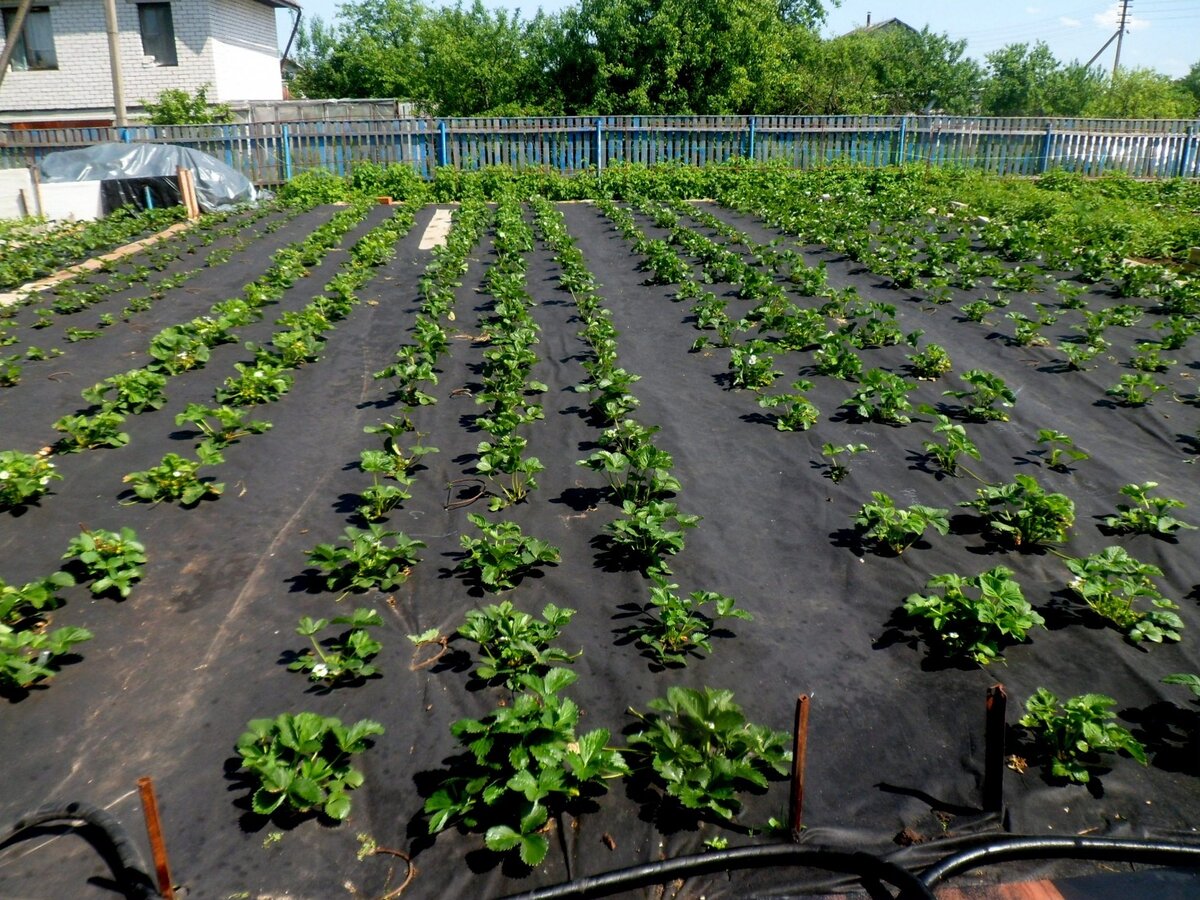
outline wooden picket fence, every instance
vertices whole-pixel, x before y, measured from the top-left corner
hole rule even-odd
[[[568,173],[620,163],[703,165],[737,158],[783,162],[801,169],[845,160],[873,166],[920,162],[964,167],[1009,175],[1033,175],[1054,167],[1091,175],[1116,171],[1143,178],[1200,177],[1200,123],[1190,121],[909,116],[643,116],[443,119],[411,118],[197,126],[148,126],[44,129],[0,128],[0,169],[35,165],[49,152],[109,141],[174,143],[202,150],[247,175],[258,185],[280,184],[298,172],[319,168],[343,175],[358,162],[407,165],[429,178],[437,165],[472,171],[486,166],[545,167]]]

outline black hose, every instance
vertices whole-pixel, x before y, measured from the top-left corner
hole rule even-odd
[[[156,886],[147,874],[138,849],[115,817],[100,808],[78,802],[71,802],[64,806],[54,805],[45,806],[20,819],[0,843],[0,847],[7,845],[19,834],[29,829],[57,822],[83,821],[103,837],[105,845],[96,849],[109,860],[118,885],[131,900],[149,900],[160,896]]]
[[[1013,837],[990,841],[982,845],[954,854],[926,870],[919,879],[929,889],[948,877],[967,869],[1014,860],[1054,858],[1069,858],[1171,865],[1200,865],[1200,845],[1163,841],[1078,837]]]
[[[738,848],[676,858],[587,877],[513,896],[507,900],[556,900],[560,898],[598,897],[681,878],[718,871],[778,865],[796,865],[855,875],[863,879],[899,887],[898,900],[933,900],[933,895],[920,879],[899,866],[866,853],[837,851],[789,844],[775,844]]]

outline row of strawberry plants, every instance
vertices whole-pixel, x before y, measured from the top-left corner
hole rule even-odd
[[[7,470],[19,473],[0,506],[12,510],[37,501],[48,489],[50,481],[59,478],[47,456],[53,453],[67,453],[106,447],[120,447],[128,443],[128,434],[120,430],[126,416],[159,409],[167,402],[164,388],[170,378],[205,365],[213,346],[235,340],[233,331],[261,318],[261,308],[280,299],[286,289],[307,271],[305,264],[317,263],[366,212],[367,205],[360,205],[337,215],[301,241],[277,251],[267,272],[243,289],[243,297],[214,303],[209,315],[197,317],[185,323],[163,329],[149,342],[149,354],[155,361],[104,380],[82,392],[82,398],[93,406],[55,421],[53,428],[66,436],[39,454],[3,451]]]
[[[259,815],[270,815],[283,806],[300,814],[318,812],[338,822],[351,812],[349,792],[365,783],[361,771],[352,766],[352,757],[370,747],[371,738],[384,734],[383,724],[366,718],[346,727],[337,719],[306,711],[251,721],[235,746],[254,786],[250,806]],[[363,492],[358,514],[369,520],[387,494],[376,490],[379,475],[409,484],[422,455],[436,450],[419,443],[406,449],[397,441],[414,430],[412,415],[437,399],[418,388],[421,383],[437,384],[434,366],[446,346],[440,320],[453,321],[454,288],[466,268],[466,259],[489,215],[482,204],[465,204],[455,216],[446,246],[436,253],[421,280],[423,303],[419,317],[427,325],[414,329],[415,343],[401,347],[395,364],[375,373],[376,379],[395,378],[394,401],[403,406],[402,413],[364,431],[383,436],[383,449],[362,451],[359,468],[375,477],[375,484]],[[342,543],[320,543],[308,553],[308,561],[323,573],[325,589],[339,593],[338,601],[353,593],[394,590],[408,579],[425,544],[371,520],[365,530],[347,526]],[[328,690],[357,685],[380,674],[374,660],[383,645],[369,630],[383,624],[377,611],[366,606],[332,618],[302,617],[295,631],[310,643],[288,666]],[[437,638],[433,635],[413,636],[416,643]],[[403,231],[395,230],[390,234],[393,245]],[[442,339],[434,336],[427,323],[433,323]],[[411,213],[405,212],[406,226],[411,223]]]
[[[157,467],[125,476],[139,500],[178,500],[187,505],[220,493],[221,486],[198,479],[197,472],[202,465],[215,465],[223,461],[221,450],[241,437],[268,430],[270,423],[245,420],[243,409],[225,405],[209,409],[193,403],[176,417],[176,424],[195,424],[202,439],[197,447],[197,461],[169,453]],[[32,613],[56,605],[56,595],[44,589],[53,582],[42,580],[13,595],[27,594],[39,600],[36,608],[23,599],[16,607],[20,618],[3,623],[7,665],[28,682],[52,675],[51,662],[85,637],[81,630],[63,632],[62,640],[54,641],[40,633],[44,622]],[[136,414],[161,407],[166,401],[161,391],[167,376],[147,368],[134,370],[126,379],[85,391],[85,397],[101,404],[101,410],[91,419],[88,445],[56,445],[58,452],[126,444],[129,436],[117,430],[126,413]],[[28,454],[2,450],[0,460],[0,507],[14,509],[36,500],[58,476],[46,453]],[[85,532],[79,540],[92,542],[86,549],[99,563],[114,570],[98,592],[115,585],[125,597],[130,578],[119,578],[119,567],[143,552],[131,529],[123,529],[121,533]],[[335,308],[324,296],[309,307],[320,310],[327,327],[347,312],[355,299],[343,292],[352,282],[334,280],[327,288],[340,288],[343,306]],[[309,240],[329,245],[358,219],[351,217]],[[352,256],[351,266],[368,267],[379,263],[378,248],[370,246]],[[115,398],[108,400],[106,387],[115,390]],[[101,425],[109,431],[102,435],[95,433]],[[399,223],[404,231],[411,223]],[[354,274],[359,284],[364,275]]]
[[[946,588],[944,595],[912,595],[904,606],[905,614],[919,622],[932,649],[951,657],[967,657],[983,665],[998,658],[1001,644],[1023,641],[1030,629],[1045,623],[1024,597],[1010,570],[1000,566],[969,579],[952,573],[933,577],[929,586]],[[1092,611],[1112,622],[1134,642],[1178,640],[1183,625],[1176,602],[1163,596],[1151,579],[1163,573],[1158,567],[1137,560],[1118,546],[1081,558],[1064,557],[1072,578],[1068,586]],[[1074,505],[1065,495],[1048,492],[1029,476],[1020,475],[1010,484],[984,484],[975,500],[962,503],[981,512],[997,537],[1021,548],[1042,541],[1065,542],[1074,519]],[[872,501],[861,506],[854,521],[862,536],[898,555],[932,527],[945,535],[949,530],[948,511],[916,504],[902,510],[887,494],[874,492]],[[844,405],[862,420],[907,425],[912,405],[905,396],[911,387],[897,376],[875,368],[862,375],[862,386]],[[1167,513],[1182,506],[1181,500],[1150,496],[1154,483],[1126,485],[1121,491],[1140,505],[1120,505],[1116,516],[1108,517],[1108,527],[1124,531],[1170,534],[1189,526]],[[973,370],[963,374],[968,390],[943,392],[965,402],[958,415],[968,421],[1007,420],[997,406],[1015,403],[1015,394],[994,374]],[[660,227],[673,227],[672,242],[690,248],[706,268],[715,261],[725,274],[741,269],[707,239],[681,233],[669,209],[642,204]],[[734,387],[760,389],[774,380],[771,357],[761,358],[762,344],[741,351],[731,348]],[[959,455],[981,456],[963,427],[938,414],[935,433],[947,433],[947,445],[925,442],[929,455],[947,463],[942,471],[956,473]],[[1044,744],[1049,730],[1062,723],[1043,708],[1053,695],[1040,690],[1030,701],[1025,724],[1036,729]],[[1043,428],[1038,440],[1052,445],[1050,461],[1087,458],[1065,434]],[[1140,744],[1113,722],[1102,729],[1111,740],[1108,749],[1126,749],[1143,762]],[[800,425],[811,428],[819,413],[801,394],[765,403],[788,402]],[[691,267],[671,262],[661,253],[647,256],[647,263],[662,281],[662,273],[688,280]],[[1050,768],[1059,774],[1069,769],[1072,780],[1087,780],[1087,766],[1060,753],[1051,755]],[[652,246],[626,217],[622,228],[643,253]],[[832,459],[841,452],[866,450],[865,444],[838,448],[828,443],[824,449]],[[1112,701],[1096,706],[1096,721],[1107,721]],[[1063,709],[1075,709],[1084,699],[1072,697]],[[779,296],[768,288],[766,303]],[[732,240],[743,242],[744,236],[731,233]],[[830,475],[840,468],[836,462],[830,466]],[[747,326],[750,315],[736,324]],[[977,596],[965,592],[974,586]]]
[[[183,207],[170,207],[138,212],[126,206],[101,219],[81,225],[71,223],[45,233],[22,235],[19,239],[19,252],[6,252],[0,264],[0,290],[9,290],[25,283],[50,274],[64,267],[161,229],[184,218]]]
[[[72,287],[71,282],[55,291],[50,306],[37,309],[37,318],[29,327],[39,329],[52,325],[55,315],[71,315],[103,302],[135,284],[151,280],[153,273],[163,271],[170,262],[186,253],[196,253],[197,247],[210,245],[217,237],[234,237],[231,246],[215,250],[205,257],[203,263],[157,280],[145,294],[128,298],[121,312],[123,321],[131,322],[137,313],[147,311],[170,291],[179,288],[200,274],[219,267],[250,246],[254,238],[245,234],[246,227],[254,221],[272,212],[271,208],[262,206],[245,218],[219,229],[205,227],[189,230],[181,243],[175,241],[158,251],[146,251],[148,265],[137,263],[129,274],[113,273],[104,281],[93,284],[87,281],[89,273],[82,274],[73,280],[81,287]],[[12,386],[19,383],[25,365],[62,356],[64,351],[58,347],[44,347],[30,344],[24,352],[0,358],[0,386]],[[68,327],[65,331],[65,341],[70,343],[97,338],[116,322],[113,313],[107,312],[99,316],[95,329]],[[0,345],[11,346],[19,342],[18,336],[0,329]],[[301,211],[288,208],[272,225],[282,226]],[[203,222],[203,227],[215,224],[215,221]],[[16,313],[16,307],[10,307],[9,312]]]

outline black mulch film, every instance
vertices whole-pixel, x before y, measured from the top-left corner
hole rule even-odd
[[[1184,689],[1159,684],[1168,673],[1200,671],[1198,531],[1174,539],[1104,535],[1099,528],[1127,482],[1159,481],[1159,491],[1200,511],[1195,406],[1160,398],[1140,410],[1114,407],[1104,393],[1123,370],[1113,363],[1088,372],[1059,372],[1054,348],[1009,346],[1003,328],[963,322],[954,305],[934,307],[817,248],[805,248],[808,263],[827,262],[830,283],[897,306],[900,325],[948,348],[956,371],[989,369],[1019,390],[1011,421],[968,427],[984,458],[971,468],[991,482],[1023,472],[1075,499],[1078,520],[1066,552],[1080,556],[1116,543],[1163,570],[1162,593],[1179,601],[1186,628],[1180,644],[1135,647],[1069,598],[1065,562],[1052,552],[1006,552],[988,541],[974,515],[953,506],[974,497],[975,480],[940,477],[920,459],[933,417],[918,413],[905,428],[853,422],[838,408],[855,387],[809,373],[811,353],[778,354],[779,386],[808,376],[823,420],[809,433],[778,433],[749,392],[729,388],[727,350],[694,351],[689,303],[672,303],[675,286],[648,286],[637,256],[592,204],[561,205],[617,328],[620,365],[639,375],[637,420],[662,427],[655,442],[674,456],[681,511],[704,516],[671,566],[681,588],[733,595],[755,620],[733,622],[708,657],[668,671],[653,668],[626,635],[628,604],[647,602],[648,581],[611,563],[595,540],[619,511],[605,499],[600,478],[574,464],[593,450],[600,432],[576,391],[587,355],[571,295],[556,289],[558,267],[540,241],[528,257],[528,286],[541,332],[533,378],[546,383],[545,419],[522,430],[545,469],[531,498],[503,515],[561,549],[563,558],[503,595],[531,613],[551,602],[579,610],[558,643],[581,654],[569,694],[584,710],[580,729],[609,728],[615,740],[670,685],[730,689],[752,721],[790,731],[797,694],[812,696],[803,843],[884,854],[916,869],[990,834],[1145,836],[1194,840],[1200,815],[1200,723]],[[191,453],[196,434],[173,424],[187,402],[200,402],[251,353],[238,343],[216,347],[206,368],[170,379],[166,408],[127,419],[129,447],[57,457],[63,479],[36,507],[0,518],[0,574],[11,585],[49,574],[78,528],[136,528],[151,561],[126,602],[70,588],[54,623],[86,627],[96,635],[52,681],[0,709],[0,830],[46,802],[78,800],[106,808],[144,845],[136,778],[154,777],[175,880],[193,897],[378,897],[401,884],[406,865],[393,855],[359,856],[359,834],[412,855],[417,872],[404,897],[495,897],[702,850],[716,836],[738,847],[761,839],[669,812],[640,783],[616,780],[592,810],[554,820],[547,860],[534,871],[483,849],[482,836],[452,830],[427,838],[422,796],[458,751],[450,723],[489,712],[507,692],[471,689],[466,641],[428,669],[405,636],[433,628],[451,634],[471,608],[493,601],[453,572],[470,507],[445,510],[448,482],[469,475],[482,434],[473,423],[489,296],[478,291],[493,253],[489,236],[475,249],[456,302],[455,337],[440,361],[435,403],[412,414],[432,447],[408,500],[387,524],[429,544],[409,581],[393,594],[351,595],[338,605],[306,565],[306,551],[356,523],[357,492],[371,482],[357,467],[359,452],[379,443],[361,430],[399,412],[386,383],[371,378],[411,336],[427,252],[417,246],[434,209],[426,207],[314,363],[301,367],[287,396],[254,412],[275,427],[230,447],[214,476],[227,485],[222,498],[196,506],[126,504],[122,475],[155,464],[165,452]],[[370,716],[387,729],[357,761],[367,777],[344,824],[252,815],[233,745],[249,719],[308,709],[349,722]],[[1048,782],[1037,765],[1006,773],[1004,817],[982,813],[985,691],[998,681],[1008,687],[1010,724],[1039,685],[1063,697],[1091,691],[1117,697],[1120,721],[1148,746],[1150,766],[1119,756],[1087,788]],[[1049,624],[988,669],[936,665],[895,611],[936,572],[972,573],[1006,564]],[[77,392],[102,377],[145,363],[144,342],[162,325],[191,318],[263,272],[271,252],[245,251],[210,281],[203,275],[156,306],[139,354],[134,334],[71,344],[54,368],[74,374],[0,390],[2,446],[31,450],[55,440],[51,422],[86,405]],[[367,605],[383,614],[381,679],[323,694],[283,663],[305,641],[293,632],[299,617],[333,615]],[[116,896],[107,865],[81,838],[45,829],[0,849],[0,896],[19,898]],[[861,545],[851,519],[873,490],[953,511],[952,533],[930,536],[897,558]],[[775,869],[701,876],[667,886],[666,896],[784,896],[854,884],[807,869]],[[390,213],[377,209],[239,339],[264,341],[279,313],[314,298],[355,239]],[[1065,474],[1048,470],[1035,438],[1040,427],[1063,430],[1092,455]],[[739,821],[750,825],[788,814],[787,784],[747,797]],[[823,476],[822,443],[868,443],[839,485]],[[983,879],[1091,872],[1082,864],[1047,863],[989,868]],[[332,214],[326,207],[270,235],[273,247],[301,238]],[[1200,364],[1183,354],[1167,379],[1178,394],[1192,394]],[[864,364],[903,372],[905,347],[863,351]],[[778,237],[759,223],[707,205],[759,241]],[[922,384],[911,399],[936,404],[955,380]],[[1115,358],[1154,333],[1145,324],[1125,331]],[[1008,753],[1030,755],[1014,729]],[[1055,343],[1067,334],[1067,319],[1047,330]],[[750,305],[728,290],[730,312]]]

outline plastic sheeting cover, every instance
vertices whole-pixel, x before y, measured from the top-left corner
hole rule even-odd
[[[195,178],[197,199],[202,210],[209,212],[256,200],[256,189],[245,176],[209,155],[195,149],[174,145],[146,143],[112,143],[96,144],[90,147],[49,153],[40,164],[43,181],[61,182],[120,179],[134,177],[175,176],[178,167],[190,168]]]

